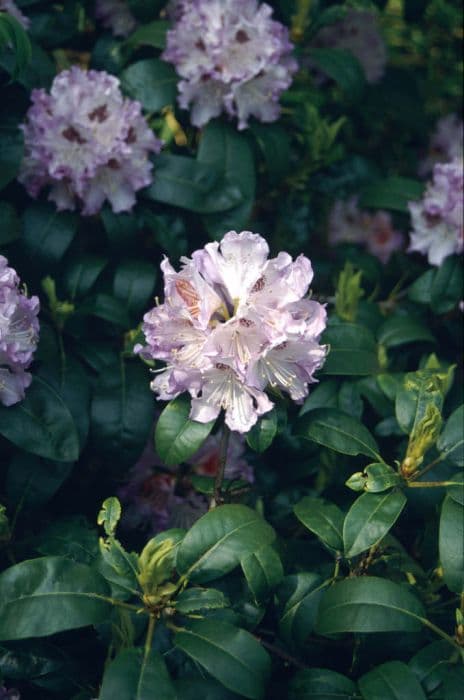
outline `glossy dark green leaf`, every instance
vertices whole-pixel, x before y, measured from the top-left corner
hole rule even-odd
[[[55,204],[41,203],[33,203],[25,211],[23,217],[23,226],[21,243],[27,255],[45,266],[59,262],[69,247],[76,234],[79,220],[76,214],[68,212],[57,212]]]
[[[353,557],[379,543],[395,523],[406,504],[406,496],[400,491],[389,491],[391,492],[378,494],[366,493],[358,497],[349,510],[344,521],[343,534],[345,553],[346,557]]]
[[[105,672],[98,700],[155,700],[176,700],[176,694],[162,656],[157,652],[153,650],[146,657],[142,648],[131,648],[121,651],[107,668]]]
[[[412,285],[408,289],[408,298],[415,303],[426,304],[430,304],[431,300],[431,290],[436,271],[435,269],[430,269],[418,277]]]
[[[177,694],[177,700],[197,700],[201,697],[201,700],[239,700],[240,696],[226,689],[223,685],[212,679],[200,678],[196,676],[191,677],[187,676],[174,682]]]
[[[14,61],[12,73],[12,77],[15,78],[21,73],[30,61],[32,56],[32,50],[30,41],[27,33],[23,27],[15,17],[11,14],[2,12],[0,15],[0,49],[8,48],[14,53]]]
[[[46,636],[62,631],[99,623],[107,619],[111,611],[111,606],[107,599],[109,589],[103,578],[88,566],[60,557],[46,557],[24,561],[4,571],[0,576],[0,639],[4,640]]]
[[[268,655],[257,641],[250,633],[224,622],[219,625],[213,620],[204,620],[190,623],[188,628],[178,631],[175,637],[175,645],[202,666],[228,689],[244,697],[254,700],[260,700],[265,697],[266,685],[270,671],[270,660]]]
[[[437,269],[433,279],[430,292],[431,296],[431,307],[434,312],[438,314],[442,314],[450,311],[458,305],[462,298],[464,282],[464,274],[460,255],[448,256]]]
[[[276,593],[280,609],[279,618],[279,632],[285,643],[293,645],[302,645],[311,633],[314,627],[318,609],[326,585],[317,574],[307,572],[295,573],[284,578]]]
[[[410,316],[397,316],[389,318],[378,330],[378,341],[387,348],[395,347],[414,342],[435,342],[434,337],[427,326],[417,318]]]
[[[134,464],[149,438],[154,418],[154,398],[149,386],[149,374],[144,366],[134,361],[125,361],[121,358],[117,363],[106,366],[103,370],[96,385],[91,407],[91,440],[98,453],[112,457],[117,463]]]
[[[399,661],[390,661],[374,668],[359,679],[358,683],[362,696],[364,700],[380,700],[411,700],[412,697],[416,700],[427,700],[424,692],[419,682],[414,674],[407,665]]]
[[[340,323],[328,327],[322,336],[321,341],[329,345],[330,350],[322,370],[322,374],[339,375],[366,375],[375,373],[379,371],[377,343],[373,334],[368,328],[355,323]]]
[[[340,509],[334,504],[328,502],[321,499],[307,496],[294,507],[295,515],[308,529],[321,539],[323,543],[335,550],[342,550],[343,546],[343,529],[344,515]]]
[[[2,228],[0,231],[0,246],[6,245],[17,239],[20,235],[20,223],[14,207],[8,202],[4,201],[0,201],[0,219],[2,222]]]
[[[460,594],[464,591],[464,506],[455,500],[448,494],[444,499],[441,512],[439,534],[439,556],[443,571],[444,580],[449,589],[455,593]]]
[[[172,65],[156,58],[142,60],[132,64],[122,72],[120,77],[123,90],[133,98],[141,103],[145,110],[152,112],[160,111],[163,107],[174,104],[176,100],[178,76]]]
[[[260,453],[263,452],[270,447],[277,432],[277,412],[275,408],[260,418],[258,421],[246,435],[246,440],[249,446],[255,451]]]
[[[168,154],[163,154],[157,157],[156,176],[152,184],[144,192],[145,196],[153,200],[199,213],[208,214],[228,210],[242,202],[243,196],[239,188],[235,183],[225,182],[222,173],[209,165],[187,157]]]
[[[253,552],[248,554],[243,557],[240,562],[249,588],[257,604],[264,602],[269,596],[274,589],[280,582],[284,573],[282,562],[276,550],[271,545],[266,545]]]
[[[290,683],[288,700],[352,700],[356,694],[356,685],[348,678],[337,672],[328,669],[316,668],[309,668],[297,672],[293,677]]]
[[[437,449],[455,464],[459,466],[464,466],[464,403],[454,411],[449,417],[437,442]]]
[[[453,650],[447,641],[442,640],[433,642],[421,649],[418,653],[413,656],[408,665],[411,670],[415,675],[428,696],[438,689],[442,690],[444,673],[452,664]]]
[[[368,493],[380,493],[394,486],[398,486],[401,482],[401,475],[391,467],[383,463],[372,463],[365,468],[364,472],[366,476],[366,482],[364,488]]]
[[[22,509],[37,508],[46,504],[55,494],[70,474],[73,466],[73,462],[54,461],[41,458],[31,454],[18,452],[13,457],[8,467],[6,483],[6,490],[11,506]]]
[[[155,20],[139,27],[126,39],[124,47],[132,51],[133,50],[142,46],[149,46],[160,49],[164,49],[166,42],[166,34],[169,27],[169,23],[161,20]]]
[[[139,223],[138,218],[133,212],[125,213],[114,213],[108,205],[103,207],[101,213],[101,217],[109,243],[112,249],[116,250],[120,253],[125,253],[129,255],[133,255],[134,247],[139,229]]]
[[[114,275],[113,286],[114,296],[121,301],[130,313],[141,315],[153,294],[157,275],[155,266],[150,262],[142,260],[126,260],[117,267]]]
[[[93,564],[99,552],[97,530],[91,526],[84,516],[78,515],[59,518],[48,524],[46,528],[40,532],[35,547],[36,551],[45,556],[62,556],[84,564]]]
[[[49,384],[39,377],[35,376],[31,385],[26,391],[26,399],[10,407],[0,406],[0,433],[14,444],[28,452],[53,460],[67,462],[75,461],[79,454],[79,441],[76,427],[69,410],[61,397]]]
[[[310,394],[305,401],[300,411],[300,416],[316,408],[338,408],[338,395],[340,383],[335,379],[324,379],[320,383],[310,390]]]
[[[215,421],[203,423],[189,419],[190,407],[190,400],[183,395],[171,401],[162,412],[157,422],[155,432],[155,444],[157,452],[163,462],[167,465],[173,465],[180,464],[194,454],[201,446],[213,428]]]
[[[23,136],[20,130],[16,127],[5,124],[0,124],[0,190],[2,189],[17,176],[23,156],[24,149],[23,140]]]
[[[227,607],[230,604],[223,592],[216,589],[193,587],[185,590],[176,597],[175,603],[175,607],[178,612],[182,614],[187,614],[204,610],[209,610]]]
[[[384,209],[397,211],[408,213],[408,203],[413,200],[420,199],[424,189],[424,184],[416,180],[395,176],[391,176],[384,180],[380,180],[368,185],[361,194],[359,202],[360,207],[368,207],[376,209]]]
[[[366,427],[358,420],[336,409],[328,408],[321,408],[310,412],[298,420],[295,432],[298,436],[315,442],[343,454],[352,455],[362,454],[379,459],[378,447],[376,441]]]
[[[80,315],[87,315],[94,316],[125,330],[129,329],[131,325],[130,317],[126,308],[122,305],[120,301],[110,294],[103,293],[99,293],[94,296],[89,298],[83,303],[78,306],[77,310]]]
[[[364,577],[347,579],[337,583],[326,590],[321,601],[315,628],[317,633],[324,635],[344,633],[373,633],[394,631],[399,632],[420,632],[424,612],[422,604],[406,587],[385,579],[369,576]]]
[[[104,257],[87,254],[76,256],[66,265],[63,276],[63,280],[66,292],[71,300],[85,296],[90,291],[107,264],[107,262]]]
[[[211,510],[194,523],[182,542],[178,551],[176,565],[178,572],[190,580],[200,583],[219,578],[236,567],[243,557],[260,549],[274,540],[275,534],[271,526],[266,523],[257,512],[243,505],[234,504],[221,506]]]
[[[343,49],[333,48],[311,48],[309,52],[311,63],[331,78],[336,81],[342,90],[352,99],[358,99],[362,94],[365,84],[365,76],[363,68],[352,52]]]

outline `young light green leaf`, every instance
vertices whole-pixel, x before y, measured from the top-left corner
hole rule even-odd
[[[103,503],[97,518],[97,525],[103,525],[106,535],[111,536],[115,535],[116,528],[121,516],[122,508],[119,499],[116,497],[108,497]]]
[[[175,607],[178,612],[182,614],[187,614],[204,610],[209,610],[227,607],[230,603],[223,593],[224,592],[211,588],[205,588],[193,587],[185,590],[177,596],[175,603]]]

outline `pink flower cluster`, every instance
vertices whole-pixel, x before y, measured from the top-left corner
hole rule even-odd
[[[432,181],[428,183],[424,196],[419,202],[409,202],[409,209],[411,216],[413,229],[410,234],[410,244],[407,252],[419,252],[428,256],[428,262],[432,265],[439,266],[448,255],[464,252],[463,215],[463,159],[456,159],[449,163],[439,163],[434,166]]]
[[[433,170],[435,164],[441,162],[449,162],[455,159],[463,159],[464,139],[464,125],[462,119],[455,114],[449,114],[438,121],[434,132],[430,140],[430,144],[428,156],[421,163],[419,167],[419,174],[423,177],[429,175]]]
[[[268,259],[269,247],[260,235],[246,231],[239,233],[231,231],[219,242],[213,242],[194,252],[191,259],[183,257],[181,272],[176,272],[166,258],[161,265],[165,282],[165,303],[152,309],[144,317],[143,331],[148,345],[134,348],[145,358],[164,360],[168,365],[152,382],[151,387],[162,400],[169,400],[186,391],[192,396],[191,419],[201,422],[208,422],[216,418],[223,408],[226,423],[232,430],[244,433],[250,430],[260,416],[272,409],[273,404],[265,393],[266,388],[287,392],[294,401],[301,402],[308,393],[308,384],[314,381],[314,373],[323,363],[327,349],[318,342],[326,323],[326,312],[322,305],[305,297],[313,276],[311,262],[301,254],[295,261],[284,251],[275,258]]]
[[[384,75],[387,59],[387,54],[385,42],[379,30],[377,15],[373,12],[360,9],[350,8],[341,20],[330,25],[323,27],[316,35],[311,45],[316,48],[334,48],[350,51],[358,60],[364,71],[367,82],[371,84],[379,82]]]
[[[385,265],[393,252],[402,248],[404,241],[402,234],[394,229],[390,214],[384,211],[370,212],[359,210],[356,196],[344,201],[340,200],[335,203],[330,213],[328,225],[329,231],[329,244],[334,245],[344,242],[364,245],[370,253],[378,258]]]
[[[150,153],[159,153],[162,144],[149,128],[141,112],[141,103],[124,98],[119,90],[119,79],[101,71],[85,71],[73,65],[71,69],[61,72],[54,80],[49,94],[43,89],[32,90],[32,105],[22,128],[24,133],[25,153],[18,180],[24,185],[31,196],[36,197],[45,186],[50,186],[49,199],[55,202],[59,210],[75,209],[77,201],[82,207],[82,214],[89,215],[97,213],[105,201],[109,201],[114,212],[129,211],[135,203],[135,192],[152,183]]]
[[[0,255],[0,402],[7,406],[12,405],[22,400],[25,395],[25,390],[31,383],[32,377],[26,370],[32,362],[33,354],[37,347],[39,324],[37,316],[39,311],[39,299],[35,296],[28,298],[20,288],[20,280],[14,269],[8,266],[8,262],[6,258]]]
[[[122,525],[130,529],[149,530],[151,535],[171,527],[182,527],[189,528],[195,520],[205,513],[208,507],[207,498],[193,490],[190,480],[190,474],[211,477],[215,476],[219,465],[221,433],[208,437],[198,452],[187,461],[188,469],[181,474],[163,465],[153,448],[151,440],[138,461],[130,471],[127,483],[119,489],[118,495],[124,505]],[[231,480],[240,479],[252,483],[254,479],[252,468],[244,458],[245,445],[242,436],[232,433],[228,445],[225,478]]]
[[[297,64],[290,54],[292,47],[288,37],[288,30],[280,23],[271,19],[272,9],[266,3],[258,4],[257,0],[194,0],[189,3],[178,3],[174,8],[177,14],[177,20],[172,30],[168,32],[166,49],[163,54],[163,59],[174,64],[181,79],[179,86],[179,105],[186,110],[191,106],[191,122],[199,128],[224,111],[230,116],[238,118],[238,129],[247,128],[248,119],[253,116],[264,122],[273,122],[280,115],[279,96],[291,83]]]
[[[30,20],[23,14],[17,6],[14,0],[0,0],[0,12],[5,12],[15,18],[21,25],[24,29],[28,29],[30,24]]]
[[[96,18],[100,20],[105,28],[110,29],[114,36],[121,37],[126,37],[135,29],[137,22],[130,10],[125,0],[96,0],[95,11]]]

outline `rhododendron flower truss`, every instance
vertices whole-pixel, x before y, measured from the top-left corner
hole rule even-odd
[[[55,202],[59,210],[74,209],[78,203],[82,205],[82,214],[89,215],[97,213],[107,199],[115,213],[129,211],[135,203],[135,192],[152,182],[150,154],[160,152],[161,143],[149,128],[141,112],[140,103],[123,97],[119,88],[119,80],[103,71],[86,71],[74,66],[69,70],[61,72],[54,80],[49,94],[43,89],[32,90],[31,96],[33,104],[28,111],[26,121],[22,128],[24,133],[25,153],[18,180],[24,185],[31,196],[36,197],[44,187],[50,186],[49,199]]]
[[[32,380],[30,373],[26,371],[30,364],[37,346],[39,327],[37,316],[39,311],[39,300],[36,296],[28,298],[20,288],[20,281],[14,269],[8,266],[8,262],[6,258],[0,255],[0,402],[7,406],[13,405],[23,399],[25,395],[25,390],[30,384]]]
[[[264,122],[271,122],[277,119],[280,113],[278,101],[281,93],[290,86],[297,64],[290,54],[292,49],[287,28],[280,23],[271,19],[273,9],[265,3],[260,4],[254,0],[197,0],[193,2],[170,3],[169,13],[176,21],[172,30],[168,32],[166,49],[163,54],[164,60],[173,63],[181,79],[179,86],[179,103],[182,108],[191,108],[191,122],[199,128],[224,111],[231,116],[237,117],[239,130],[247,127],[249,117],[253,116]]]
[[[205,248],[194,252],[191,259],[183,257],[181,270],[177,273],[166,258],[161,265],[165,282],[165,302],[145,314],[143,328],[147,345],[135,347],[144,358],[164,360],[168,365],[152,382],[151,386],[161,399],[169,400],[186,391],[192,396],[191,418],[200,422],[210,422],[224,409],[226,423],[231,430],[245,433],[254,425],[259,417],[272,409],[273,403],[264,391],[269,388],[286,393],[295,401],[301,402],[308,393],[308,385],[315,381],[314,373],[323,363],[327,349],[318,342],[327,321],[324,306],[306,297],[313,275],[310,261],[301,254],[295,261],[285,252],[270,260],[268,245],[260,235],[246,231],[239,233],[231,231],[221,241],[207,244]]]

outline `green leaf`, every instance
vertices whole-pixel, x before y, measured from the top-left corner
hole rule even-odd
[[[409,663],[409,667],[416,676],[422,687],[429,696],[443,684],[443,677],[449,667],[453,665],[451,659],[453,651],[448,642],[443,640],[433,642],[420,650],[418,653],[413,656]]]
[[[353,100],[359,99],[365,87],[365,73],[360,63],[353,53],[348,50],[335,48],[310,48],[309,53],[311,63],[321,70],[331,78],[336,81],[342,90]]]
[[[275,549],[268,544],[253,552],[248,554],[241,559],[240,563],[249,587],[254,599],[257,604],[264,602],[282,579],[284,572],[281,560]]]
[[[343,454],[354,455],[363,454],[381,461],[379,456],[377,443],[370,433],[360,421],[336,409],[328,408],[321,408],[310,412],[298,420],[295,431],[298,436],[318,443]]]
[[[246,440],[250,448],[259,453],[264,452],[272,443],[277,432],[278,423],[277,418],[277,412],[275,408],[260,418],[258,421],[246,435]]]
[[[146,657],[142,648],[131,648],[122,650],[107,668],[105,672],[98,700],[149,700],[176,700],[176,694],[162,656],[158,652],[151,650]]]
[[[345,518],[343,529],[343,537],[346,557],[353,557],[379,543],[389,531],[400,515],[407,501],[406,496],[400,491],[391,491],[387,493],[377,494],[367,493],[360,496],[352,505]]]
[[[431,290],[436,271],[435,269],[430,269],[417,278],[413,284],[408,289],[408,298],[415,303],[426,304],[430,304],[431,300]]]
[[[225,622],[218,623],[213,620],[203,620],[190,623],[188,627],[177,633],[174,641],[176,646],[202,666],[228,689],[244,697],[254,700],[260,700],[264,698],[265,688],[270,672],[270,660],[268,655],[252,635]]]
[[[290,683],[288,700],[352,700],[356,694],[356,685],[349,679],[341,674],[331,670],[318,668],[311,668],[299,671],[294,675]]]
[[[222,592],[216,589],[208,588],[209,589],[193,587],[195,588],[188,588],[178,595],[175,601],[175,607],[178,612],[182,614],[188,614],[197,611],[215,609],[227,607],[231,604]]]
[[[20,74],[31,60],[32,53],[31,44],[27,33],[17,19],[7,12],[0,13],[0,49],[11,48],[14,53],[15,61],[11,77],[15,78]]]
[[[452,486],[448,486],[447,491],[450,497],[460,505],[464,506],[464,476],[463,472],[459,472],[451,477],[450,481],[454,482]]]
[[[0,219],[2,222],[2,228],[0,232],[0,246],[4,246],[17,239],[20,235],[20,225],[18,217],[14,208],[9,202],[1,201],[0,204]]]
[[[96,529],[90,527],[88,521],[81,515],[55,519],[40,533],[35,549],[41,554],[47,556],[62,556],[84,564],[93,564],[99,552],[98,543],[98,535]]]
[[[164,49],[166,44],[166,34],[170,24],[166,21],[156,20],[145,24],[144,24],[134,31],[125,41],[123,47],[131,51],[132,51],[142,46],[149,46],[160,49]]]
[[[216,681],[212,679],[200,678],[196,676],[187,676],[175,681],[175,687],[178,695],[177,700],[204,700],[238,700],[239,696],[231,692],[225,688]]]
[[[94,316],[114,325],[121,329],[126,330],[132,325],[127,310],[122,305],[120,301],[110,294],[102,293],[98,293],[81,304],[77,308],[78,315],[87,315]]]
[[[464,550],[463,546],[464,538],[464,507],[449,495],[446,495],[442,506],[439,531],[439,556],[443,571],[444,580],[449,589],[455,593],[460,594],[464,591]]]
[[[430,292],[431,296],[431,307],[434,312],[438,314],[442,314],[450,311],[457,306],[462,297],[462,292],[464,284],[464,276],[461,258],[457,254],[446,258],[436,271],[432,283]]]
[[[193,581],[203,583],[220,577],[235,568],[246,555],[257,551],[275,539],[274,530],[260,516],[257,512],[243,505],[235,504],[217,507],[205,514],[191,527],[180,546],[177,556],[176,567],[180,574]]]
[[[150,199],[189,210],[197,213],[210,214],[230,209],[242,202],[243,196],[238,186],[234,183],[225,183],[221,172],[209,165],[187,157],[168,154],[163,154],[157,157],[156,174],[152,185],[144,190],[144,195]]]
[[[12,680],[34,679],[40,679],[63,669],[66,657],[61,650],[54,646],[43,640],[22,640],[4,645],[0,645],[0,667],[4,676]]]
[[[114,296],[122,302],[130,313],[137,315],[141,315],[150,299],[154,290],[157,275],[155,267],[150,262],[141,260],[126,260],[119,265],[114,274],[113,287]]]
[[[67,462],[75,461],[79,454],[79,441],[76,427],[68,408],[59,394],[46,382],[38,376],[34,376],[31,386],[26,391],[26,399],[12,406],[6,407],[0,405],[0,433],[14,444],[28,452],[53,460]]]
[[[307,572],[303,572],[285,577],[277,591],[277,597],[280,609],[279,624],[279,632],[285,642],[292,645],[303,645],[306,640],[313,630],[319,605],[327,582],[322,582],[321,578],[315,574]]]
[[[405,213],[409,213],[408,204],[411,201],[420,199],[424,190],[424,183],[415,180],[396,176],[391,176],[384,180],[380,180],[368,185],[362,192],[359,201],[359,206],[363,208],[384,209],[397,211]]]
[[[122,72],[120,76],[122,89],[132,98],[141,102],[144,109],[150,112],[157,112],[166,106],[174,104],[176,99],[178,77],[176,72],[170,64],[155,58],[141,60],[132,64]]]
[[[210,433],[215,422],[203,423],[189,419],[190,407],[190,401],[184,395],[171,401],[162,412],[157,422],[155,432],[155,442],[156,450],[163,463],[169,466],[182,463],[196,452],[201,446]]]
[[[24,149],[23,140],[23,136],[20,130],[15,126],[11,126],[8,124],[0,124],[0,190],[2,189],[17,176],[23,157]]]
[[[120,500],[116,497],[108,497],[103,503],[97,518],[97,525],[103,525],[106,536],[112,536],[114,535],[119,521],[121,517],[122,510]]]
[[[304,403],[299,414],[301,416],[308,412],[317,408],[337,408],[338,406],[339,381],[335,379],[324,379],[313,389],[311,391]]]
[[[106,597],[109,592],[108,586],[102,577],[88,566],[60,557],[45,557],[21,562],[0,574],[0,639],[8,640],[47,636],[62,631],[100,623],[107,619],[111,611],[111,606]]]
[[[317,633],[325,635],[360,632],[358,633],[401,632],[420,632],[424,611],[422,605],[418,599],[404,587],[386,579],[365,576],[360,578],[351,578],[335,584],[326,591],[321,601],[315,629]]]
[[[369,493],[379,493],[400,484],[401,480],[401,476],[391,467],[383,463],[372,463],[365,468],[366,482],[363,488]]]
[[[427,407],[432,403],[441,413],[449,373],[428,369],[405,374],[402,385],[396,395],[395,412],[398,423],[403,431],[411,436],[415,431],[426,414]]]
[[[411,700],[412,697],[416,700],[426,700],[426,697],[420,684],[416,677],[405,663],[398,661],[390,661],[374,668],[359,679],[358,683],[362,696],[364,700]]]
[[[34,455],[25,453],[21,451],[14,455],[9,465],[7,474],[6,487],[9,503],[13,506],[25,511],[45,505],[55,494],[70,474],[73,466],[73,462],[54,461],[40,458]]]
[[[343,546],[343,527],[344,515],[340,509],[334,504],[330,503],[319,498],[308,497],[303,498],[293,509],[297,518],[326,545],[336,550],[342,550]]]
[[[38,264],[45,266],[59,262],[67,250],[76,235],[79,219],[76,214],[69,212],[58,212],[55,205],[44,203],[36,203],[29,206],[25,211],[23,217],[23,226],[21,242],[26,254]]]
[[[330,350],[321,373],[332,375],[364,375],[373,374],[379,371],[377,343],[373,334],[368,328],[355,323],[339,323],[328,327],[322,336],[321,341],[329,345]]]
[[[387,348],[395,347],[414,342],[435,342],[434,336],[432,335],[427,326],[418,319],[408,314],[408,316],[397,316],[389,318],[378,330],[378,342]]]
[[[89,254],[75,256],[65,268],[63,275],[63,280],[65,289],[71,300],[85,296],[90,291],[107,264],[107,260],[102,257]]]
[[[149,387],[149,376],[144,366],[134,361],[124,361],[121,357],[116,363],[105,366],[96,385],[91,408],[91,438],[97,453],[112,457],[114,461],[128,465],[133,464],[142,452],[150,433],[154,418],[154,402],[153,395]]]
[[[455,464],[459,466],[464,466],[464,433],[463,429],[464,421],[464,403],[454,411],[449,417],[442,432],[437,441],[437,447],[439,451]]]

